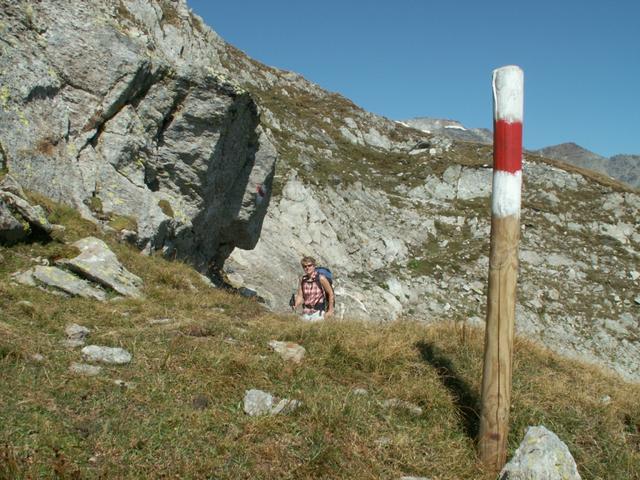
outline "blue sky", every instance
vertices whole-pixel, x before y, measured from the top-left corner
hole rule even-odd
[[[425,116],[458,120],[466,126],[492,128],[491,74],[494,68],[510,64],[520,65],[525,75],[524,148],[533,149],[572,141],[600,155],[640,154],[640,0],[605,1],[599,0],[460,1],[400,0],[381,2],[354,0],[311,2],[288,0],[239,0],[220,2],[208,0],[187,0],[188,5],[225,40],[262,63],[298,73],[328,90],[340,93],[368,111],[396,120]]]

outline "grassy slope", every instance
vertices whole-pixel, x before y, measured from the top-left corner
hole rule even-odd
[[[477,408],[482,359],[482,332],[451,324],[428,328],[416,323],[399,323],[383,326],[353,322],[302,324],[294,317],[271,315],[253,301],[205,286],[189,267],[140,254],[104,236],[70,210],[48,203],[51,219],[68,225],[62,239],[44,244],[39,242],[0,249],[0,386],[0,478],[399,478],[402,474],[424,475],[434,479],[494,478],[477,464],[473,436],[477,429]],[[558,357],[519,339],[516,345],[510,454],[517,446],[527,425],[545,424],[569,445],[583,478],[640,478],[640,386],[623,383],[610,375]],[[10,284],[10,274],[31,265],[35,257],[55,259],[73,253],[61,243],[89,234],[103,236],[128,268],[145,280],[145,299],[102,303],[58,297],[37,289]],[[65,325],[76,322],[92,329],[89,343],[124,347],[134,355],[131,365],[104,368],[100,376],[88,378],[69,373],[68,366],[80,360],[80,351],[61,346]],[[279,396],[303,400],[303,407],[288,416],[253,418],[242,413],[242,395],[249,388],[260,388]],[[271,338],[301,343],[309,353],[301,365],[286,364],[266,346]],[[416,417],[401,409],[384,409],[379,402],[396,397],[422,406],[423,415]],[[170,325],[149,325],[149,319],[172,318]],[[131,388],[114,385],[116,378],[131,383]],[[366,388],[368,396],[355,395],[353,388]],[[35,352],[46,357],[41,363],[31,358]],[[605,394],[611,397],[609,405],[600,401]]]

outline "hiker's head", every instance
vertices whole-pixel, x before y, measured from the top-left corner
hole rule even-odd
[[[316,268],[315,267],[316,262],[314,258],[309,256],[306,256],[301,259],[301,264],[302,268],[306,271],[311,271]]]

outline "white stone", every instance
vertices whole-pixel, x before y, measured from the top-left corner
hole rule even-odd
[[[84,347],[81,351],[84,359],[91,362],[100,362],[110,364],[125,364],[130,362],[132,358],[131,354],[122,348],[91,345]]]
[[[527,429],[526,435],[510,461],[505,466],[500,473],[499,478],[507,480],[581,480],[574,460],[566,445],[552,432],[542,426],[534,426]]]
[[[268,346],[271,347],[274,351],[280,355],[282,359],[287,360],[293,361],[295,363],[300,363],[303,359],[306,354],[306,349],[302,346],[292,342],[286,342],[274,340],[268,341]]]
[[[89,376],[94,376],[98,375],[101,371],[103,367],[86,364],[78,363],[72,363],[69,369],[72,373],[74,373]]]
[[[296,400],[278,399],[269,393],[256,389],[252,389],[245,392],[244,403],[244,409],[245,413],[251,416],[260,416],[290,413],[302,404]]]

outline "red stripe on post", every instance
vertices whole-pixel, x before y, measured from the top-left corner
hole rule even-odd
[[[512,123],[502,120],[498,120],[494,122],[494,169],[514,173],[522,169],[522,123]]]

